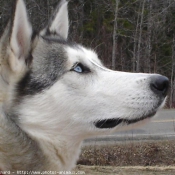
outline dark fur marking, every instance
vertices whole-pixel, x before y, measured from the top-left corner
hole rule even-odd
[[[58,80],[61,75],[59,76],[57,72],[49,74],[47,74],[47,76],[43,78],[42,76],[36,79],[34,77],[34,73],[31,72],[33,71],[30,71],[26,73],[26,74],[18,84],[17,87],[18,92],[18,96],[34,95],[38,93],[41,93],[43,90],[48,89]]]
[[[33,40],[38,36],[38,32],[35,30],[33,30],[31,38],[31,41],[35,41]]]
[[[33,57],[31,53],[32,52],[31,50],[25,60],[26,65],[29,66],[30,66],[31,63],[33,59]]]
[[[32,56],[34,57],[30,69],[20,81],[17,85],[17,88],[18,92],[17,96],[34,95],[38,93],[40,93],[45,89],[47,89],[51,87],[67,70],[65,70],[65,65],[66,59],[64,55],[64,51],[60,45],[57,46],[59,47],[53,48],[50,45],[51,44],[46,44],[47,50],[45,47],[45,52],[37,56],[38,54]],[[40,53],[40,49],[38,52]]]
[[[67,45],[67,46],[79,49],[78,45],[74,42],[69,41],[65,40],[61,37],[60,37],[57,35],[46,35],[41,37],[43,38],[43,39],[48,42],[53,43],[53,42],[58,43],[63,45]]]
[[[19,97],[20,96],[31,95],[35,95],[35,94],[40,92],[47,87],[47,83],[42,82],[42,83],[39,81],[34,80],[32,79],[32,75],[31,71],[29,71],[18,84],[17,87]]]

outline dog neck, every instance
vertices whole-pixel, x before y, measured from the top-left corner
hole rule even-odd
[[[45,154],[49,161],[50,166],[47,168],[56,171],[69,171],[73,168],[74,168],[79,157],[81,144],[81,141],[75,142],[76,139],[70,138],[56,138],[58,137],[54,138],[50,137],[52,138],[47,139],[49,138],[43,139],[35,138],[39,143],[44,154]]]
[[[48,138],[37,137],[37,135],[33,135],[29,133],[24,132],[9,116],[2,113],[1,115],[0,122],[1,128],[0,126],[1,132],[0,140],[1,146],[0,144],[0,149],[5,151],[1,152],[0,166],[0,170],[4,171],[9,170],[13,171],[22,170],[32,170],[41,171],[45,170],[60,171],[66,170],[68,171],[72,169],[75,165],[80,153],[81,140],[74,142],[78,139],[70,138],[65,137],[67,136],[53,138],[53,137]]]
[[[40,169],[42,170],[45,169],[40,166],[37,166],[38,162],[42,165],[47,165],[48,160],[47,159],[47,158],[42,152],[38,143],[34,140],[19,127],[16,124],[9,116],[9,115],[4,114],[2,109],[1,108],[0,123],[0,134],[1,132],[0,139],[0,148],[1,152],[0,157],[0,170],[5,171],[9,170],[12,171],[16,172],[18,170],[36,170]]]
[[[57,133],[51,133],[53,132],[48,133],[46,128],[44,132],[42,126],[39,130],[39,125],[37,130],[31,129],[33,128],[28,129],[27,125],[23,125],[22,129],[34,140],[38,143],[43,154],[47,157],[47,162],[48,160],[47,166],[43,164],[43,167],[47,167],[46,170],[59,171],[69,171],[76,165],[76,161],[77,161],[80,153],[80,149],[83,138],[77,136],[67,135],[63,132]]]

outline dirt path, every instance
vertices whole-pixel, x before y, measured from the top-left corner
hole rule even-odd
[[[119,167],[101,166],[86,166],[78,165],[75,170],[75,171],[77,174],[94,175],[175,175],[175,166],[157,167],[143,167],[139,166],[135,167]]]

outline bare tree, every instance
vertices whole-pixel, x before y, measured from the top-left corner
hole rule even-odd
[[[145,2],[145,0],[143,0],[142,7],[141,16],[140,23],[139,36],[138,43],[137,58],[137,62],[136,71],[139,72],[140,70],[140,60],[141,48],[142,34],[142,27],[144,14]]]
[[[146,57],[147,55],[146,62],[147,72],[151,73],[151,57],[152,43],[151,39],[152,31],[152,0],[148,0],[148,10],[149,8],[148,16],[147,31],[147,49],[146,53],[147,51]]]
[[[134,73],[136,71],[136,67],[137,63],[136,65],[137,60],[136,62],[137,53],[137,49],[138,43],[137,45],[138,41],[138,37],[139,25],[140,16],[139,11],[137,15],[136,27],[134,33],[134,43],[133,54],[132,65],[132,69]],[[139,8],[140,10],[140,7],[141,3],[140,3]]]
[[[113,42],[112,57],[112,69],[115,70],[116,68],[116,55],[117,41],[117,31],[116,33],[117,29],[117,20],[118,12],[119,0],[116,0],[115,9],[114,23],[113,36]]]
[[[173,106],[174,99],[173,99],[175,91],[175,35],[173,36],[172,49],[172,69],[171,73],[170,86],[171,87],[170,90],[170,101],[169,99],[170,108],[174,107]]]

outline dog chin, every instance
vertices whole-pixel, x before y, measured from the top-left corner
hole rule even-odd
[[[158,104],[153,108],[155,109],[151,111],[147,114],[140,116],[135,116],[135,118],[128,118],[130,117],[124,118],[110,118],[106,119],[98,120],[93,123],[96,128],[99,129],[108,129],[121,128],[126,128],[135,127],[143,124],[148,122],[157,112],[159,110],[165,105],[167,97],[165,98],[160,100]]]
[[[146,124],[149,123],[152,118],[151,116],[151,118],[147,118],[135,123],[128,125],[124,125],[115,129],[118,131],[125,131],[135,129],[141,127],[141,126]]]

